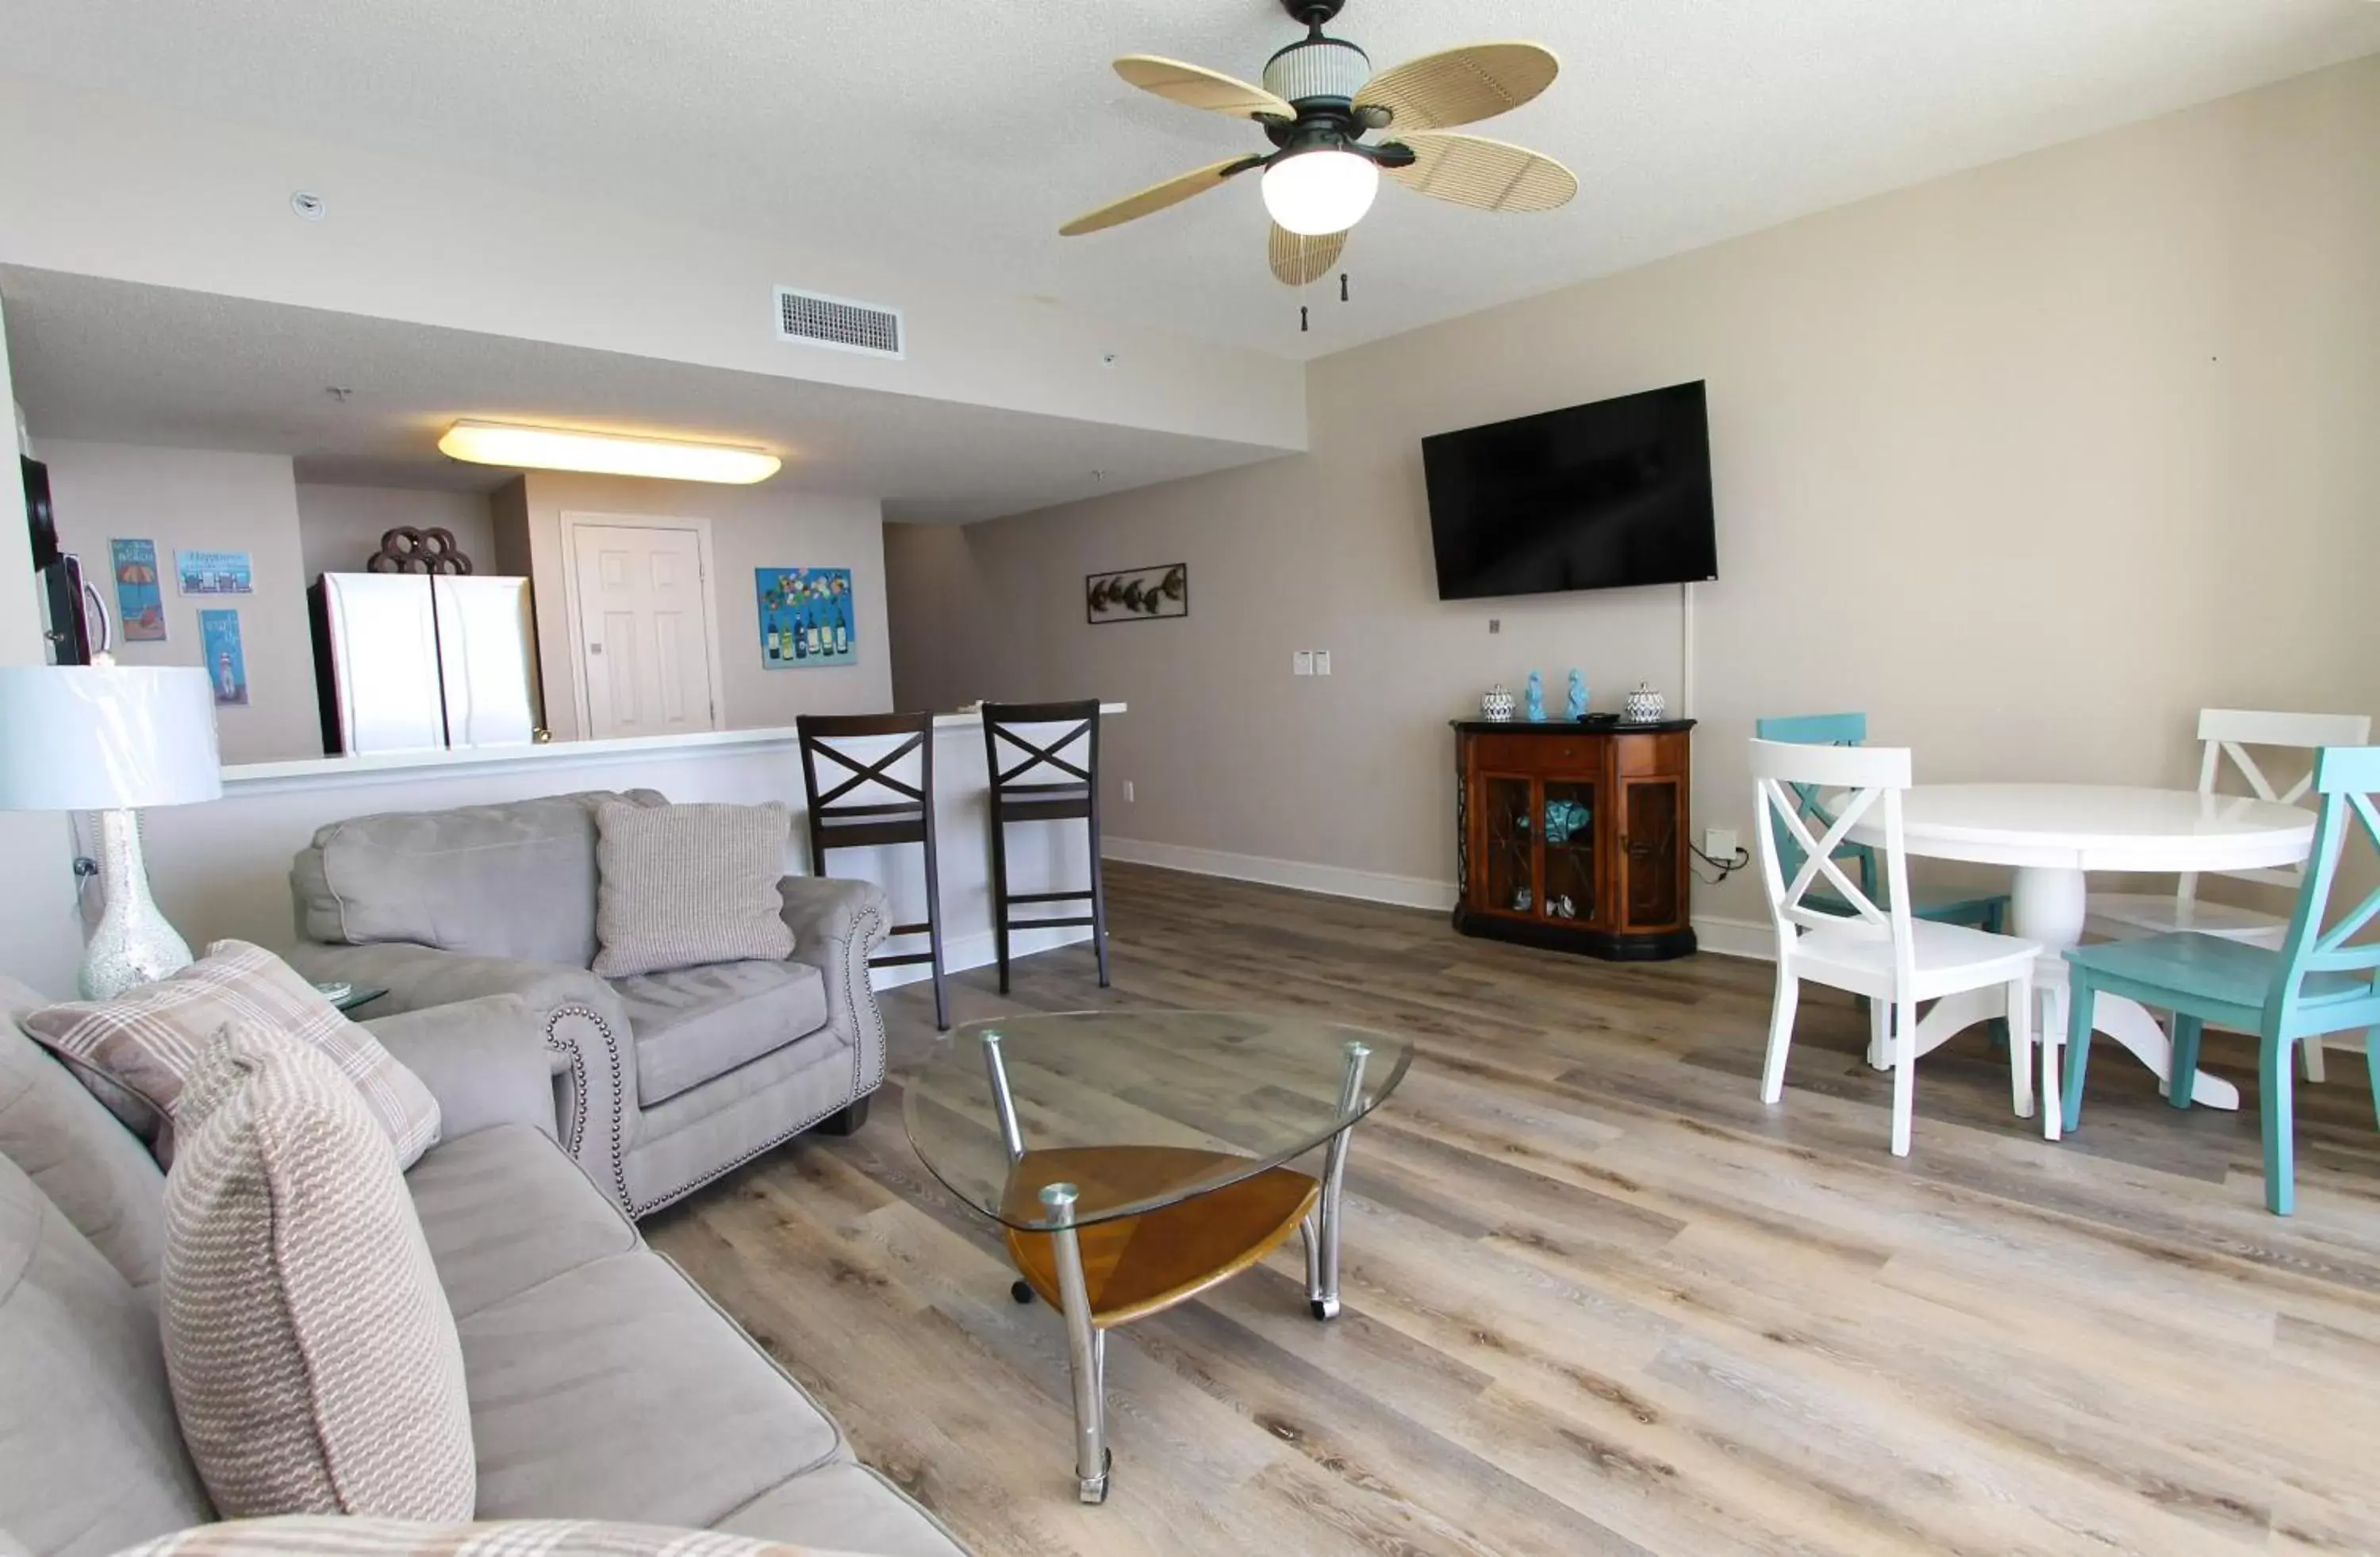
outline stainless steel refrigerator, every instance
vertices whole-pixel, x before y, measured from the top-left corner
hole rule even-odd
[[[539,738],[540,725],[532,605],[526,578],[325,573],[310,590],[324,748],[331,755],[361,755],[410,750],[526,745]]]

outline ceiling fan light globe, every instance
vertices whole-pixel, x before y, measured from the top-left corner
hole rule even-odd
[[[1270,218],[1286,231],[1302,236],[1318,237],[1347,231],[1367,213],[1378,192],[1379,169],[1369,158],[1343,150],[1322,148],[1283,157],[1266,169],[1261,178],[1261,192]]]

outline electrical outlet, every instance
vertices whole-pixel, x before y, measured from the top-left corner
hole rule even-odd
[[[1713,859],[1723,861],[1733,860],[1739,849],[1739,835],[1735,830],[1713,828],[1706,830],[1704,852]]]
[[[1500,636],[1500,619],[1491,618],[1488,622],[1488,632],[1490,636]]]
[[[1313,674],[1321,676],[1328,676],[1332,674],[1331,667],[1330,651],[1327,650],[1313,651]]]
[[[1122,790],[1124,803],[1133,803],[1135,799],[1135,786],[1133,781],[1127,779],[1123,782]]]
[[[1309,676],[1316,674],[1315,654],[1313,651],[1301,650],[1293,651],[1293,675],[1299,676]]]

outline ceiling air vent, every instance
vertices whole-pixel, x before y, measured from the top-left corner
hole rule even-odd
[[[896,359],[905,358],[903,316],[900,310],[779,286],[775,290],[778,337],[783,340]]]

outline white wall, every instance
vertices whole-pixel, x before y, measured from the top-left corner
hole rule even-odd
[[[480,575],[498,575],[490,500],[487,493],[300,482],[296,487],[303,578],[310,585],[323,572],[361,572],[389,529],[403,527],[448,529]]]
[[[2194,710],[2204,704],[2380,712],[2380,616],[2369,604],[2380,532],[2380,59],[2370,59],[1860,203],[1601,281],[1415,332],[1313,364],[1311,454],[933,536],[896,529],[890,542],[904,705],[984,695],[1128,699],[1135,710],[1105,753],[1112,779],[1135,781],[1135,804],[1110,796],[1111,835],[1372,872],[1426,888],[1453,877],[1453,776],[1447,718],[1474,711],[1485,686],[1584,668],[1604,710],[1640,678],[1679,692],[1679,591],[1668,589],[1441,604],[1434,586],[1418,441],[1427,434],[1688,380],[1708,381],[1722,578],[1700,588],[1696,825],[1751,826],[1742,743],[1759,714],[1865,709],[1878,739],[1914,747],[1921,778],[2192,783]],[[1187,561],[1192,611],[1184,621],[1087,626],[1081,606],[1086,572]],[[1751,873],[1697,895],[1701,914],[1765,919]],[[1292,679],[1297,647],[1331,649],[1332,678]]]
[[[0,74],[0,262],[928,397],[1288,448],[1304,447],[1304,372],[1298,362],[1021,298],[963,291],[812,248],[728,235],[328,141],[166,111],[139,99]],[[782,283],[903,308],[909,343],[905,361],[783,344],[771,331],[771,287]],[[309,224],[290,213],[289,193],[303,187],[328,200],[327,219]]]
[[[168,636],[164,642],[126,642],[118,630],[117,658],[128,664],[200,665],[202,658],[198,616],[201,609],[228,608],[239,611],[250,699],[249,705],[218,707],[217,723],[224,760],[232,763],[320,756],[322,743],[292,461],[283,456],[42,439],[40,447],[50,472],[62,543],[83,555],[87,571],[116,614],[108,561],[111,538],[146,538],[155,542]],[[175,588],[175,552],[180,549],[244,551],[252,558],[254,592],[245,596],[185,597]]]
[[[517,750],[483,760],[445,761],[383,771],[250,774],[227,772],[225,796],[217,801],[147,813],[147,856],[152,889],[166,915],[196,947],[226,935],[283,946],[296,935],[288,876],[290,859],[323,824],[382,811],[418,811],[597,789],[654,788],[678,802],[784,803],[794,814],[785,869],[808,872],[805,797],[796,746],[783,731],[766,737],[695,745],[632,742]],[[940,895],[948,969],[983,966],[996,958],[990,921],[985,754],[979,724],[959,724],[935,732],[937,814],[946,845],[940,855]],[[1079,823],[1046,822],[1014,826],[1007,858],[1015,891],[1053,891],[1080,883],[1088,869],[1087,834]],[[892,923],[920,922],[926,912],[922,855],[914,845],[834,850],[828,864],[836,878],[874,881],[888,893]],[[1021,931],[1012,941],[1013,955],[1022,955],[1089,938],[1086,929]],[[873,980],[880,989],[929,976],[921,967],[880,970]]]
[[[548,724],[557,740],[579,739],[575,681],[578,658],[564,610],[567,567],[561,524],[563,515],[703,518],[710,524],[715,568],[711,588],[722,651],[721,728],[785,727],[801,712],[879,712],[892,707],[891,659],[886,623],[881,507],[875,500],[802,493],[765,483],[748,487],[532,471],[522,479],[520,494],[499,493],[496,549],[511,566],[525,548],[538,610],[539,650]],[[768,669],[759,642],[754,573],[761,567],[848,567],[852,570],[857,651],[856,663],[820,669]]]
[[[0,971],[46,993],[71,996],[81,951],[81,926],[77,915],[67,818],[62,814],[0,812],[0,870],[9,886],[0,894]],[[5,327],[0,327],[0,665],[42,664],[48,657],[42,635],[44,617],[32,570],[29,533],[19,517],[24,513],[12,384],[5,345]]]

